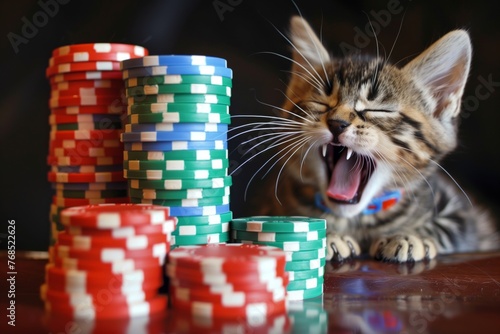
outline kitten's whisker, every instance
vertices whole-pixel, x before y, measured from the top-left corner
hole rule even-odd
[[[258,138],[266,137],[270,137],[254,145],[245,152],[242,156],[243,157],[249,153],[252,150],[270,141],[275,141],[275,143],[280,143],[287,138],[291,136],[290,134],[284,134],[286,133],[275,135],[277,134],[272,133],[271,134],[263,135]],[[244,143],[241,143],[241,145],[245,144],[253,140],[249,140]]]
[[[390,50],[389,54],[386,58],[386,63],[389,61],[395,46],[398,40],[402,29],[402,25],[403,25],[407,9],[405,9],[405,11],[403,14],[399,28],[394,42]]]
[[[299,129],[301,127],[295,124],[288,124],[288,122],[280,122],[272,121],[270,122],[256,122],[240,125],[232,128],[228,130],[228,132],[232,132],[232,131],[252,126],[254,126],[254,129],[257,129],[266,130],[265,126],[282,126],[288,128],[295,128]]]
[[[287,99],[297,108],[316,121],[318,121],[317,117],[312,113],[302,108],[298,105],[284,93],[285,92],[280,91],[285,97]]]
[[[314,87],[319,91],[322,91],[322,89],[317,83],[313,82],[310,81],[306,76],[299,72],[295,71],[288,70],[284,70],[283,72],[288,73],[301,78],[309,84]]]
[[[293,149],[299,145],[303,146],[311,137],[310,136],[306,137],[305,138],[305,134],[301,139],[298,140],[294,143],[292,143],[288,145],[276,153],[270,160],[274,158],[275,156],[279,154],[285,150],[287,150],[287,151],[283,156],[278,159],[271,165],[269,169],[262,177],[262,179],[264,179],[275,165]]]
[[[431,159],[428,160],[433,163],[439,167],[442,171],[446,173],[446,174],[454,183],[460,190],[463,194],[471,206],[472,208],[473,206],[473,204],[469,197],[466,193],[465,191],[452,176],[444,167],[437,162]]]
[[[228,141],[233,140],[238,137],[245,134],[258,131],[265,130],[288,130],[286,131],[281,131],[284,132],[289,132],[288,129],[287,129],[283,127],[270,127],[268,128],[263,129],[259,128],[254,128],[247,130],[241,132],[236,134],[235,135],[228,138]],[[300,131],[295,131],[292,133],[298,133],[302,131]]]
[[[257,99],[258,102],[266,106],[277,109],[284,112],[299,118],[307,122],[312,123],[314,122],[304,117],[293,112],[288,110],[281,107],[276,106],[260,101]],[[296,122],[299,123],[300,125],[300,122]]]
[[[286,121],[287,122],[295,124],[300,126],[304,125],[301,122],[286,118],[282,117],[274,116],[256,115],[235,115],[231,117],[233,118],[237,118],[244,117],[252,118],[250,117],[258,118],[271,119],[280,120],[284,122]]]
[[[303,181],[303,177],[302,172],[304,163],[307,156],[309,152],[315,145],[318,141],[319,139],[313,142],[313,143],[309,145],[309,147],[304,154],[301,160],[301,162],[299,172],[301,179],[301,181]]]

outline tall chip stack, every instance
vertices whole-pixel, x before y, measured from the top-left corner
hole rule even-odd
[[[60,211],[67,207],[103,203],[119,203],[128,202],[126,181],[123,177],[123,148],[118,136],[122,131],[122,119],[126,108],[123,93],[123,82],[121,78],[120,61],[132,58],[142,57],[148,54],[147,50],[140,46],[124,44],[96,43],[92,44],[79,44],[63,46],[53,50],[46,73],[51,85],[51,94],[49,103],[51,111],[49,121],[51,127],[48,162],[51,168],[47,176],[55,192],[50,211],[52,243],[58,231],[63,229],[59,217]]]
[[[170,208],[170,215],[178,217],[178,226],[173,235],[172,244],[176,246],[221,243],[229,240],[228,226],[232,216],[229,205],[229,191],[232,181],[228,173],[227,131],[230,120],[229,110],[232,82],[232,70],[227,68],[226,59],[204,56],[162,55],[127,60],[122,62],[122,68],[128,102],[125,130],[122,136],[124,147],[124,176],[128,181],[130,202],[160,205]]]
[[[40,289],[41,297],[48,312],[59,317],[91,321],[113,319],[127,319],[137,317],[144,317],[166,311],[168,298],[158,293],[158,289],[163,285],[163,266],[170,248],[171,235],[176,225],[176,219],[169,216],[169,210],[160,206],[133,204],[102,204],[67,208],[61,211],[61,222],[65,227],[65,231],[59,232],[57,240],[50,250],[50,261],[46,268],[46,280]]]
[[[323,294],[324,272],[324,267],[326,263],[326,223],[325,219],[294,216],[256,216],[252,217],[233,219],[231,225],[232,242],[256,244],[278,247],[284,250],[286,254],[286,264],[285,268],[289,275],[290,282],[287,287],[288,300],[293,301],[317,297]]]

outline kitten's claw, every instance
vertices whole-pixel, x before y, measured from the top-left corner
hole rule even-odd
[[[336,262],[341,262],[348,259],[359,255],[361,251],[359,246],[357,242],[351,237],[346,235],[342,236],[335,233],[327,233],[327,249],[326,260],[332,260]]]
[[[407,235],[397,235],[387,238],[380,238],[371,245],[369,254],[379,260],[400,263],[434,259],[437,254],[437,250],[433,241],[429,239],[419,237],[414,235],[409,234]]]

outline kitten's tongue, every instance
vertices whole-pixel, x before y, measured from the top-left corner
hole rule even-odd
[[[327,191],[327,195],[331,198],[343,201],[348,201],[354,198],[360,185],[361,175],[361,169],[359,166],[355,166],[357,158],[351,157],[348,161],[346,158],[346,153],[343,153],[335,165]]]

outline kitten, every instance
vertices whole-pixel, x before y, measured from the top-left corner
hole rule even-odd
[[[457,127],[462,96],[469,71],[471,56],[471,43],[468,34],[462,30],[451,31],[401,69],[378,57],[356,56],[337,59],[331,56],[305,20],[294,16],[291,21],[291,41],[293,45],[293,65],[280,120],[272,122],[273,126],[281,124],[282,130],[276,133],[274,144],[279,144],[282,170],[267,182],[269,198],[262,196],[263,190],[259,190],[260,203],[256,206],[262,215],[301,215],[326,218],[328,224],[327,259],[339,261],[365,253],[384,261],[409,262],[434,258],[438,254],[493,249],[498,247],[498,238],[489,216],[472,205],[465,194],[455,186],[450,176],[442,174],[439,161],[457,146]]]

